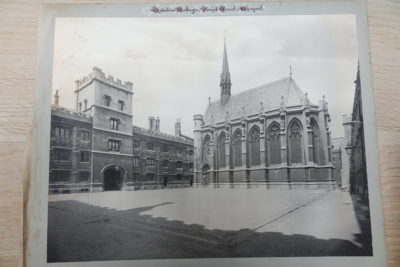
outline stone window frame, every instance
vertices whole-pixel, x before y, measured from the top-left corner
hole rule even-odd
[[[88,163],[90,160],[90,152],[88,151],[80,151],[80,162],[83,163]]]
[[[90,178],[90,171],[79,171],[79,182],[89,182]],[[83,179],[86,177],[82,177],[82,173],[83,174],[87,175],[87,179]]]
[[[125,102],[122,100],[118,100],[118,108],[121,112],[122,111],[124,110]]]
[[[217,163],[218,169],[223,168],[224,168],[227,166],[226,157],[226,146],[225,148],[226,140],[226,135],[225,131],[221,131],[221,132],[218,137],[217,142]]]
[[[120,152],[121,144],[121,140],[113,139],[108,139],[108,151],[119,152]]]
[[[50,183],[68,183],[70,181],[71,177],[71,170],[52,170],[50,176]],[[65,178],[61,180],[59,179],[54,180],[55,173],[64,174]]]
[[[73,130],[69,127],[62,126],[58,125],[54,125],[53,128],[53,132],[55,137],[64,139],[68,139],[68,141],[71,137],[71,130]]]
[[[133,147],[136,148],[140,148],[140,140],[134,139],[133,140]]]
[[[238,128],[238,129],[235,130],[232,136],[231,144],[232,150],[232,162],[233,168],[242,166],[242,130]]]
[[[162,147],[163,151],[164,153],[165,151],[165,153],[169,151],[169,145],[168,144],[164,144],[162,145],[163,149]]]
[[[311,138],[312,152],[311,150],[313,160],[311,161],[315,163],[315,164],[319,164],[320,160],[319,159],[319,154],[320,136],[320,132],[319,127],[317,121],[313,118],[311,118],[310,121]]]
[[[107,95],[104,95],[103,100],[104,98],[104,104],[106,107],[110,107],[111,106],[111,102],[112,100],[111,96]]]
[[[67,148],[54,148],[53,150],[54,160],[59,161],[63,161],[67,162],[71,160],[71,149]],[[62,155],[63,155],[63,157],[59,156]]]
[[[163,166],[164,168],[168,168],[169,164],[169,160],[167,159],[163,159]]]
[[[133,158],[133,166],[136,167],[140,166],[140,157],[136,156],[134,157]]]
[[[267,141],[267,147],[266,151],[268,151],[268,163],[271,165],[281,164],[282,162],[280,133],[281,129],[280,123],[276,121],[274,121],[268,126],[267,135],[266,133]],[[279,153],[276,155],[272,153],[275,151],[272,151],[273,142],[276,142],[277,144],[276,146],[278,147],[276,153]],[[272,141],[272,140],[276,140],[277,141]],[[277,138],[275,139],[272,138]]]
[[[90,132],[86,130],[81,130],[82,136],[82,140],[85,141],[90,141]]]
[[[289,164],[291,165],[296,164],[294,165],[303,164],[304,159],[303,146],[304,146],[303,141],[304,136],[303,135],[303,126],[301,122],[298,118],[293,118],[288,125],[287,132],[287,140],[288,154]],[[298,145],[299,145],[300,160],[294,162],[293,157],[295,150],[293,147],[293,141],[290,139],[296,138],[299,137]],[[297,128],[293,129],[291,128],[295,127],[296,123],[297,124]]]
[[[248,135],[247,142],[247,146],[248,162],[249,166],[257,166],[261,165],[261,158],[260,143],[260,139],[261,133],[260,128],[258,125],[254,125],[250,130]],[[256,135],[256,132],[258,132],[258,135]],[[258,152],[258,153],[255,152],[259,151]]]
[[[146,144],[146,150],[150,151],[154,151],[154,143],[151,141],[147,141]]]
[[[119,129],[120,123],[120,119],[114,117],[110,117],[110,126],[111,130],[113,130],[118,131]]]
[[[148,158],[146,158],[146,165],[149,166],[155,166],[155,159],[150,157]]]
[[[177,162],[176,160],[176,168],[178,169],[182,169],[183,167],[183,161],[178,160]]]
[[[154,180],[155,177],[153,176],[155,176],[154,173],[146,173],[146,179],[149,180]]]

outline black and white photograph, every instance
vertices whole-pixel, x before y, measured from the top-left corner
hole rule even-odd
[[[269,15],[256,13],[268,7],[256,3],[252,5],[205,5],[197,10],[182,6],[148,8],[148,17],[60,17],[55,20],[52,72],[50,128],[48,174],[48,190],[47,263],[134,260],[278,257],[353,257],[374,255],[369,199],[369,183],[379,177],[368,175],[364,133],[361,73],[356,18],[354,14]],[[239,15],[223,15],[228,8]]]

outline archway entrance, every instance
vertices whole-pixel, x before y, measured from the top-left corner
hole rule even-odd
[[[207,164],[203,166],[202,173],[202,182],[201,180],[202,185],[207,185],[209,184],[210,176],[210,168],[208,164]]]
[[[104,169],[103,174],[103,185],[104,191],[111,191],[122,190],[124,172],[123,168],[120,167],[116,165],[112,165]]]

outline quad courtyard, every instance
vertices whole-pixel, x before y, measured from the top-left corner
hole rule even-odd
[[[226,188],[200,187],[130,191],[113,191],[93,193],[49,195],[48,230],[48,262],[55,262],[150,259],[207,258],[242,257],[339,256],[366,256],[372,253],[368,203],[357,196],[340,189],[274,189],[263,186]]]

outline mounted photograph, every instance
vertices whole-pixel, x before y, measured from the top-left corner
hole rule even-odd
[[[356,14],[268,15],[266,5],[211,5],[190,7],[162,6],[147,7],[145,17],[59,17],[55,18],[51,82],[50,121],[47,130],[48,175],[41,178],[48,191],[47,224],[47,263],[140,260],[226,258],[341,257],[374,257],[370,204],[370,186],[379,176],[366,174],[368,160],[365,144],[363,90]]]

